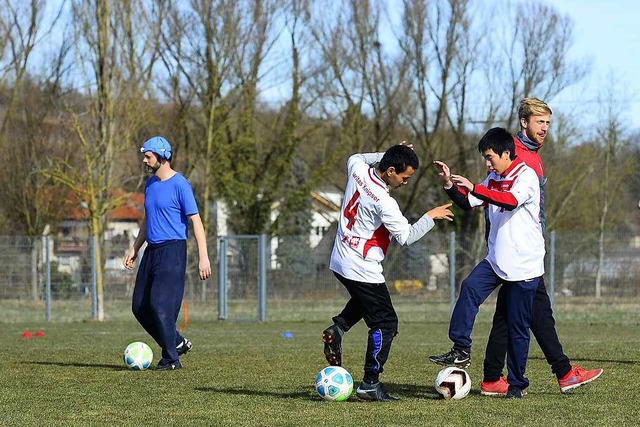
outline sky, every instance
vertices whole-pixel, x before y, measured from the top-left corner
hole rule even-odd
[[[605,88],[614,86],[621,102],[618,104],[623,112],[622,117],[627,123],[629,130],[640,132],[640,0],[538,0],[542,3],[554,7],[558,12],[571,18],[574,24],[573,33],[574,45],[569,51],[571,59],[590,59],[591,71],[586,81],[567,89],[549,102],[553,110],[572,117],[586,115],[591,120],[597,120],[598,98]],[[535,16],[527,16],[522,19],[535,19]],[[504,1],[519,1],[517,0],[500,0]],[[495,0],[483,0],[489,2]]]
[[[612,86],[612,80],[621,101],[620,105],[624,112],[622,116],[626,121],[630,130],[640,131],[640,1],[636,0],[544,0],[546,4],[552,6],[561,14],[570,16],[574,23],[573,36],[574,44],[570,51],[571,56],[577,58],[587,58],[591,60],[592,68],[586,84],[562,94],[552,101],[552,109],[560,109],[565,113],[570,113],[572,109],[579,110],[579,105],[586,101],[595,106],[599,91],[608,86]]]

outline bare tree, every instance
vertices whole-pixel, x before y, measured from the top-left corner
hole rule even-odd
[[[433,2],[422,0],[403,0],[403,6],[400,45],[410,64],[410,101],[405,113],[405,119],[413,134],[412,138],[420,147],[421,155],[428,159],[445,159],[460,173],[466,173],[467,160],[470,152],[465,126],[468,104],[467,94],[470,90],[471,79],[476,66],[475,48],[480,39],[471,26],[473,11],[468,0],[440,0]],[[432,169],[422,167],[417,178],[418,183],[431,175]],[[420,187],[416,186],[410,200],[417,196]]]
[[[123,202],[121,198],[114,198],[112,190],[122,185],[122,177],[118,174],[117,160],[122,152],[130,150],[133,132],[139,128],[144,112],[138,98],[144,93],[151,75],[150,70],[158,53],[153,32],[147,33],[139,29],[156,29],[163,24],[156,19],[151,25],[151,14],[145,1],[117,2],[109,0],[95,0],[91,2],[77,0],[72,2],[72,16],[75,29],[75,52],[80,76],[85,84],[83,96],[79,101],[66,100],[66,108],[78,145],[79,162],[59,158],[50,176],[73,190],[85,204],[90,234],[95,243],[95,259],[97,294],[97,320],[104,320],[103,284],[103,242],[107,213]],[[136,33],[132,28],[133,22],[137,22]]]
[[[487,37],[475,18],[478,13],[472,2],[465,0],[403,0],[402,5],[402,22],[399,43],[410,65],[407,109],[403,120],[412,131],[411,139],[417,143],[421,157],[428,160],[416,175],[416,183],[406,205],[419,211],[425,201],[432,203],[442,198],[440,187],[435,183],[433,170],[428,161],[437,159],[446,161],[457,173],[472,177],[482,177],[481,162],[472,160],[476,157],[476,145],[474,135],[469,133],[468,122],[475,97],[474,76],[478,69],[482,56],[479,52],[482,41]],[[484,226],[483,216],[473,212],[457,212],[456,227],[458,231],[482,230]],[[463,232],[462,236],[472,236],[460,246],[465,249],[464,256],[476,261],[484,252],[485,244],[480,234]],[[421,207],[414,206],[419,199]]]
[[[599,100],[602,110],[602,121],[597,130],[597,138],[602,150],[602,154],[598,166],[602,173],[598,186],[599,190],[597,194],[596,201],[598,208],[598,249],[595,288],[595,296],[599,299],[602,295],[602,278],[605,256],[605,233],[612,229],[611,218],[611,208],[622,189],[626,184],[627,179],[635,173],[635,166],[628,157],[622,157],[625,147],[628,143],[622,114],[625,103],[620,101],[620,97],[616,91],[615,80],[612,75],[608,89],[601,95]]]
[[[0,82],[5,87],[10,87],[0,127],[0,144],[3,158],[17,166],[14,173],[3,176],[1,180],[8,181],[2,187],[3,199],[9,201],[8,205],[16,209],[8,214],[22,226],[21,230],[29,236],[38,236],[46,224],[46,210],[42,194],[35,194],[42,186],[43,181],[39,173],[39,167],[31,163],[32,155],[43,147],[32,140],[26,139],[16,131],[18,121],[36,116],[29,114],[31,110],[21,110],[21,101],[30,98],[23,92],[28,91],[37,91],[37,83],[30,80],[26,82],[27,87],[25,91],[25,75],[38,37],[38,31],[44,31],[39,25],[43,11],[43,2],[34,1],[26,3],[4,0],[0,9],[0,52],[1,66]],[[28,115],[22,116],[22,111]],[[10,129],[13,124],[15,129]],[[13,180],[19,176],[19,180]]]
[[[573,41],[573,22],[568,15],[561,15],[554,7],[532,0],[527,0],[522,2],[501,4],[494,9],[493,28],[500,27],[506,31],[496,32],[504,36],[485,39],[491,46],[485,51],[488,59],[485,63],[486,96],[490,96],[490,111],[495,113],[495,118],[509,130],[518,124],[516,106],[523,97],[534,96],[551,103],[554,97],[568,87],[579,83],[588,73],[588,60],[574,60],[569,54]]]
[[[40,28],[39,24],[42,17],[44,2],[33,0],[28,3],[11,0],[3,0],[0,15],[0,56],[3,60],[0,69],[0,80],[10,79],[12,87],[7,108],[7,112],[4,116],[0,125],[0,136],[4,131],[8,122],[12,117],[12,111],[20,91],[22,82],[37,39]]]
[[[183,121],[182,146],[189,150],[187,172],[197,177],[202,189],[204,222],[210,224],[209,201],[216,199],[226,202],[230,213],[230,225],[237,233],[274,233],[277,228],[269,215],[276,202],[282,207],[290,205],[282,199],[304,191],[301,187],[283,194],[283,186],[291,177],[292,165],[300,144],[299,126],[303,108],[301,94],[306,77],[300,66],[303,56],[298,43],[304,31],[300,23],[306,15],[308,2],[275,0],[261,1],[221,1],[212,2],[192,2],[189,8],[171,9],[171,22],[163,35],[164,47],[163,62],[171,77],[164,90],[172,96],[178,106]],[[263,108],[260,89],[285,75],[284,69],[291,69],[284,83],[290,88],[288,96],[280,109]],[[306,189],[308,180],[300,183]]]
[[[382,24],[391,19],[392,10],[383,8],[383,3],[379,2],[352,0],[339,5],[334,2],[314,2],[310,11],[309,27],[318,53],[318,64],[322,64],[313,75],[313,86],[317,93],[317,115],[326,119],[330,126],[335,125],[333,153],[334,158],[343,160],[348,154],[359,151],[380,151],[409,137],[402,124],[402,115],[407,95],[405,80],[408,72],[408,63],[398,52],[397,45],[392,36]],[[343,187],[343,178],[333,183],[338,188]]]
[[[211,223],[209,201],[213,199],[213,194],[220,194],[214,187],[222,184],[219,180],[227,177],[225,168],[216,168],[215,164],[231,158],[225,124],[242,99],[240,86],[238,55],[242,56],[256,47],[259,52],[258,59],[263,55],[262,48],[264,41],[258,41],[259,46],[251,45],[257,41],[250,36],[254,30],[252,23],[256,13],[260,15],[262,2],[256,3],[256,11],[250,11],[249,2],[220,1],[194,1],[185,9],[173,4],[169,11],[169,21],[162,35],[163,48],[162,58],[164,67],[169,75],[169,80],[160,86],[177,108],[176,121],[174,127],[177,138],[185,153],[185,175],[189,178],[198,173],[203,190],[203,221],[208,227]],[[260,17],[264,25],[269,22],[268,18]],[[196,166],[202,166],[202,174],[196,171]]]
[[[553,113],[553,134],[545,143],[545,148],[541,151],[545,165],[545,174],[548,182],[545,194],[545,202],[547,218],[546,228],[550,230],[563,229],[571,229],[571,226],[588,227],[585,223],[576,220],[575,213],[579,200],[583,198],[581,193],[585,193],[585,186],[593,175],[597,168],[597,162],[592,156],[590,150],[579,147],[583,142],[581,129],[577,125],[577,121],[560,113]]]
[[[58,186],[41,172],[48,167],[47,160],[59,151],[57,144],[61,129],[55,123],[56,111],[59,106],[57,99],[60,94],[61,63],[67,51],[64,43],[58,55],[52,61],[41,81],[36,77],[29,77],[28,72],[34,52],[40,42],[51,34],[51,28],[57,24],[61,9],[56,10],[47,23],[43,23],[43,17],[47,3],[43,1],[22,2],[3,0],[0,8],[0,87],[7,91],[0,128],[0,159],[11,166],[11,172],[0,176],[0,197],[4,202],[6,218],[10,220],[12,233],[22,233],[30,237],[32,265],[31,295],[34,300],[39,299],[39,281],[37,267],[40,255],[36,239],[41,236],[47,225],[52,225],[58,218],[63,203]]]

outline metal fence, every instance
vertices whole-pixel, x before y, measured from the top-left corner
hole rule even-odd
[[[216,236],[208,242],[214,275],[204,283],[197,277],[197,253],[193,239],[189,240],[189,257],[185,301],[192,319],[263,320],[326,320],[340,309],[349,296],[328,269],[332,240],[329,235],[315,247],[310,246],[308,236],[289,236],[265,240],[264,250],[260,250],[259,239],[235,238],[231,236]],[[0,322],[67,321],[91,319],[95,313],[94,264],[91,239],[0,237]],[[589,312],[595,310],[615,311],[626,319],[637,322],[640,297],[640,265],[637,261],[640,255],[640,238],[609,233],[602,240],[603,258],[598,257],[601,242],[596,233],[551,233],[547,236],[546,281],[557,310]],[[461,281],[485,254],[484,239],[480,234],[462,235],[433,231],[409,248],[391,244],[384,264],[385,274],[399,316],[406,320],[446,320]],[[123,256],[131,245],[129,241],[114,239],[103,244],[104,298],[106,319],[131,319],[130,306],[136,271],[125,270],[122,265]],[[218,253],[225,253],[222,264]]]

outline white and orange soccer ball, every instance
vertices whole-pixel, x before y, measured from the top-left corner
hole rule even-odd
[[[444,367],[437,375],[435,379],[435,390],[445,399],[461,399],[465,397],[469,394],[471,387],[471,380],[469,374],[464,369],[456,367]]]

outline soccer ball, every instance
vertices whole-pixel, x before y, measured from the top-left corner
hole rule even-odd
[[[315,381],[315,387],[317,392],[324,400],[335,401],[346,401],[353,391],[353,379],[349,372],[344,368],[336,366],[328,366],[321,370],[318,374]]]
[[[142,342],[133,342],[126,347],[123,353],[123,361],[129,369],[138,371],[147,369],[151,364],[153,360],[153,353],[150,347],[146,344]]]
[[[471,388],[471,380],[469,374],[463,369],[455,367],[446,367],[437,374],[435,381],[435,390],[445,399],[461,399],[467,396]]]

